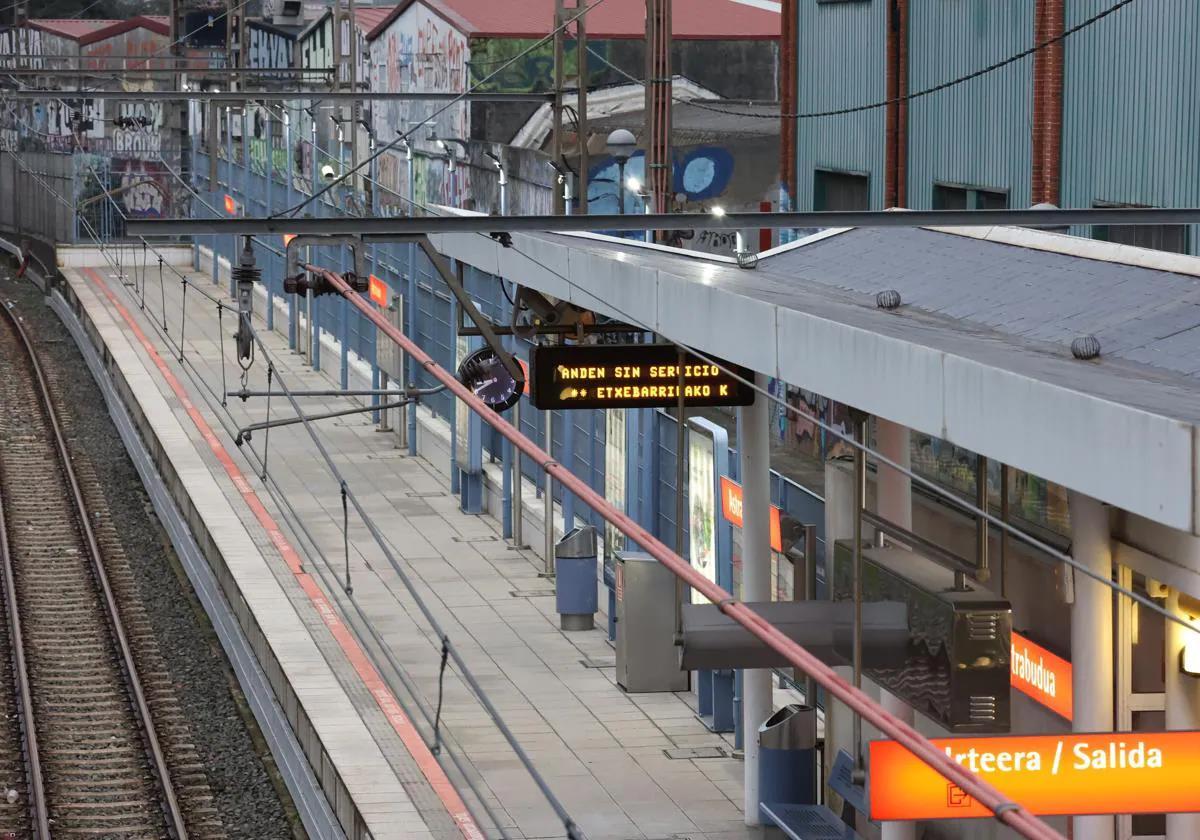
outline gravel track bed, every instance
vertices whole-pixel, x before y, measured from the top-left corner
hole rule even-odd
[[[305,836],[211,627],[171,549],[137,475],[108,416],[105,403],[71,337],[33,284],[13,279],[8,269],[0,272],[0,299],[12,301],[22,316],[53,390],[75,467],[88,502],[96,516],[94,526],[134,649],[153,715],[194,838],[287,838]],[[0,705],[9,703],[0,687]]]

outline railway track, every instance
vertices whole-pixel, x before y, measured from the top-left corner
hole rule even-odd
[[[189,838],[188,824],[166,758],[172,751],[194,822],[206,837],[222,836],[208,811],[207,783],[198,761],[189,761],[186,726],[171,709],[171,685],[155,684],[159,670],[152,663],[148,689],[139,675],[134,649],[154,646],[134,609],[132,629],[127,631],[117,600],[123,581],[112,582],[102,552],[104,516],[88,510],[87,495],[72,461],[47,379],[15,313],[0,301],[0,360],[7,360],[0,381],[0,565],[2,569],[4,620],[0,642],[7,645],[0,695],[0,838],[50,837]],[[175,749],[163,748],[148,697],[169,707],[157,713]]]

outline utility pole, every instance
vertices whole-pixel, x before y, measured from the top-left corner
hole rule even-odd
[[[579,182],[576,194],[579,198],[574,209],[578,213],[587,214],[587,183],[589,160],[587,145],[588,135],[587,94],[588,79],[587,66],[587,41],[585,17],[586,0],[574,0],[573,5],[567,5],[566,0],[556,0],[554,23],[554,98],[552,106],[553,122],[552,148],[551,152],[555,165],[561,165],[564,155],[563,132],[565,61],[565,48],[569,28],[568,21],[573,21],[577,56],[576,79],[576,128]],[[553,210],[557,215],[569,212],[566,206],[565,190],[555,190]]]
[[[672,53],[672,0],[646,0],[646,90],[645,94],[646,136],[646,185],[654,211],[658,213],[670,212],[673,180],[671,151]],[[661,240],[664,232],[658,231],[655,236]]]

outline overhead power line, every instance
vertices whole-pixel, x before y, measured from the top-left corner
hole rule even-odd
[[[596,0],[564,21],[546,36],[522,50],[486,77],[459,94],[459,98],[448,103],[428,116],[426,120],[432,120],[448,110],[465,96],[473,93],[496,77],[510,66],[550,41],[559,33],[584,16],[588,12],[603,4],[606,0]],[[324,195],[358,171],[402,143],[407,144],[409,139],[422,125],[417,125],[400,134],[394,139],[384,144],[375,152],[341,174],[320,190],[293,206],[273,215],[273,217],[291,216],[312,202]]]
[[[677,102],[721,114],[758,119],[789,119],[802,120],[844,115],[874,110],[924,97],[968,82],[1020,61],[1040,51],[1056,44],[1108,17],[1136,0],[1119,0],[1119,1],[1058,34],[1017,53],[972,72],[918,91],[870,103],[829,110],[792,113],[765,113],[724,108],[699,99],[676,99]],[[629,74],[589,47],[589,51],[603,62],[631,80],[644,86],[646,82]]]

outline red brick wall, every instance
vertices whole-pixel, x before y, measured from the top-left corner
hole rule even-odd
[[[1060,205],[1060,195],[1064,52],[1060,41],[1035,53],[1033,75],[1031,195],[1035,204],[1044,202]],[[1065,24],[1065,0],[1038,0],[1035,7],[1034,44],[1040,44],[1051,38],[1062,34]]]

